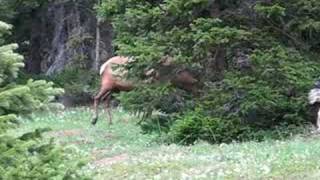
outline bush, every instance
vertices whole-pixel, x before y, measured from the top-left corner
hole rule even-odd
[[[211,117],[206,115],[198,110],[190,111],[179,117],[177,119],[173,124],[168,135],[172,142],[179,142],[185,144],[189,144],[194,142],[199,139],[215,143],[230,142],[234,140],[241,140],[243,135],[247,134],[248,128],[246,125],[242,125],[237,121],[227,121],[223,119],[215,117]]]
[[[252,70],[247,72],[229,72],[223,82],[223,87],[216,92],[220,95],[229,97],[224,100],[224,103],[213,105],[221,112],[217,112],[221,115],[226,114],[232,118],[232,116],[240,117],[242,121],[260,127],[269,128],[282,123],[295,124],[299,124],[306,120],[307,95],[315,79],[319,74],[319,68],[318,64],[305,57],[301,56],[298,52],[292,49],[284,48],[279,46],[268,50],[256,50],[250,57],[252,64]]]
[[[53,141],[47,143],[42,140],[40,130],[35,130],[37,131],[25,134],[18,138],[15,138],[7,136],[0,136],[0,149],[1,153],[0,158],[0,179],[52,179],[89,179],[85,173],[78,171],[85,165],[85,161],[80,162],[81,157],[77,151],[73,149],[68,149],[57,146]]]
[[[303,133],[305,132],[305,126],[290,124],[282,123],[267,129],[249,125],[251,124],[244,123],[239,119],[228,119],[210,116],[200,110],[196,110],[194,111],[190,111],[180,116],[173,122],[168,131],[167,140],[171,143],[187,144],[191,144],[199,140],[203,140],[212,143],[230,143],[236,141],[240,142],[247,141],[261,141],[271,139],[282,139],[290,137],[294,134]]]
[[[156,113],[158,114],[154,114],[146,119],[142,119],[145,121],[142,121],[140,125],[143,132],[144,133],[151,133],[155,132],[159,134],[160,136],[164,135],[169,132],[170,128],[176,117],[174,116],[162,113]]]
[[[241,71],[235,70],[227,73],[223,81],[212,84],[207,86],[206,94],[197,101],[197,108],[186,113],[182,113],[173,124],[169,131],[169,137],[175,142],[191,143],[199,139],[215,143],[249,140],[261,140],[271,138],[281,138],[290,136],[293,133],[301,132],[300,126],[304,126],[308,118],[307,111],[307,95],[313,83],[316,76],[320,70],[316,63],[302,56],[296,51],[279,46],[268,50],[256,50],[250,57],[252,68],[250,71]]]
[[[47,76],[43,74],[38,75],[34,75],[21,72],[16,82],[21,84],[25,83],[30,79],[41,80],[45,80],[54,82],[54,86],[58,88],[64,88],[64,94],[60,96],[59,101],[64,103],[66,106],[71,105],[82,105],[86,104],[90,101],[91,103],[92,98],[97,92],[99,88],[100,84],[100,78],[97,73],[90,70],[87,70],[76,67],[66,66],[68,67],[61,72],[52,76]]]
[[[136,87],[133,91],[121,93],[118,97],[121,101],[124,108],[129,111],[138,113],[140,112],[145,113],[149,113],[159,110],[163,113],[168,114],[172,114],[180,112],[184,109],[189,109],[186,107],[193,106],[189,102],[191,96],[187,94],[184,90],[176,89],[168,84],[141,84]]]
[[[93,71],[76,68],[69,67],[65,69],[60,73],[55,75],[50,79],[54,82],[60,87],[64,88],[66,96],[67,95],[78,96],[78,95],[85,94],[85,93],[93,95],[97,90],[99,86],[99,81],[100,79],[98,75],[94,72]]]

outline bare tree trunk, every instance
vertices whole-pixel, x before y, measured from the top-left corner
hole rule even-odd
[[[99,67],[100,59],[100,24],[99,20],[97,20],[96,33],[96,42],[95,55],[95,59],[93,69],[96,71],[98,71]]]
[[[96,31],[96,41],[95,56],[95,60],[93,64],[93,68],[95,71],[99,71],[100,59],[100,38],[101,40],[100,27],[101,21],[99,17],[97,15]],[[100,5],[100,0],[97,1],[98,5]]]

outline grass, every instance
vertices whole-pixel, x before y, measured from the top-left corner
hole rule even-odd
[[[156,143],[158,135],[142,134],[139,127],[135,125],[138,120],[120,110],[113,111],[114,119],[114,123],[111,127],[107,123],[105,114],[101,114],[100,120],[95,127],[90,124],[91,110],[87,108],[75,108],[60,112],[40,113],[35,113],[28,119],[21,119],[21,124],[18,130],[13,131],[8,133],[16,135],[38,128],[50,127],[53,130],[45,134],[46,137],[54,137],[60,143],[67,146],[75,146],[87,156],[91,160],[87,168],[97,173],[93,179],[206,179],[320,179],[320,141],[317,136],[309,136],[307,137],[297,136],[285,141],[275,141],[236,143],[229,144],[211,145],[204,142],[199,142],[192,146],[167,145]]]

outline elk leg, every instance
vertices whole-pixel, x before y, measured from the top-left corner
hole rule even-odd
[[[319,108],[317,115],[317,122],[316,123],[317,131],[320,131],[320,110]]]
[[[111,94],[111,92],[106,95],[105,105],[105,109],[108,115],[109,119],[109,125],[113,124],[112,123],[112,118],[110,106]]]
[[[99,93],[94,97],[94,108],[95,114],[91,123],[94,125],[97,123],[98,119],[98,107],[100,99],[106,94],[110,93],[111,91],[107,89],[103,88],[104,89],[100,89]]]

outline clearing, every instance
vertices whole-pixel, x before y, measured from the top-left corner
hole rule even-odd
[[[320,139],[316,136],[310,136],[306,137],[296,136],[284,141],[251,142],[213,145],[201,142],[191,146],[185,146],[160,144],[158,135],[142,134],[140,128],[135,124],[138,120],[119,109],[113,111],[114,123],[111,127],[107,123],[105,114],[101,113],[100,120],[95,127],[90,124],[91,113],[91,109],[84,107],[80,107],[58,112],[36,113],[32,115],[30,119],[21,119],[22,123],[17,131],[11,133],[18,135],[24,132],[40,128],[49,127],[53,130],[45,134],[46,137],[55,137],[56,141],[67,146],[75,146],[90,159],[90,163],[87,168],[96,172],[94,179],[213,179],[300,179],[304,178],[311,179],[320,179]]]

